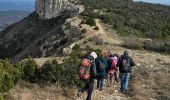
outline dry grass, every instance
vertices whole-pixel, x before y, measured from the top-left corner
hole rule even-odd
[[[133,76],[131,84],[131,95],[133,100],[137,99],[140,100],[147,100],[151,99],[162,100],[169,100],[170,98],[170,88],[168,84],[169,84],[170,80],[170,76],[168,71],[164,71],[167,70],[169,70],[168,67],[160,65],[160,69],[154,69],[156,70],[149,68],[145,68],[147,67],[143,66],[136,68],[133,74]]]
[[[22,82],[18,82],[20,83],[16,85],[14,89],[10,90],[9,93],[3,95],[2,100],[4,99],[5,100],[71,100],[69,99],[75,97],[75,89],[63,89],[65,90],[61,89],[63,88],[57,87],[54,85],[48,86],[44,86],[42,87],[35,84],[33,84],[21,81]]]

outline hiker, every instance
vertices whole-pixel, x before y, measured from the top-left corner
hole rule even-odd
[[[106,75],[107,61],[107,57],[106,53],[103,52],[103,54],[102,52],[96,60],[96,61],[97,75],[98,73],[97,80],[97,87],[101,92],[103,87],[103,82]]]
[[[118,83],[118,73],[117,75],[118,71],[117,65],[118,59],[118,57],[112,54],[111,54],[109,59],[108,60],[108,67],[107,71],[108,77],[107,82],[108,80],[108,85],[109,87],[112,86],[113,81],[113,77],[115,77],[115,78]]]
[[[129,92],[128,91],[128,86],[131,70],[133,65],[134,67],[135,65],[134,61],[130,56],[129,58],[128,51],[125,50],[123,55],[121,57],[118,62],[117,67],[119,67],[120,74],[121,84],[121,91],[125,93]]]
[[[111,53],[111,52],[112,51],[108,50],[107,54],[106,54],[108,58],[110,57]]]
[[[96,69],[95,59],[97,58],[97,54],[95,52],[91,52],[91,53],[88,58],[87,58],[82,61],[82,65],[80,65],[84,67],[80,67],[79,72],[80,75],[79,76],[81,80],[85,83],[85,86],[80,90],[79,91],[77,95],[79,98],[83,92],[87,90],[87,96],[86,100],[91,100],[93,90],[94,86],[94,78],[97,76]]]

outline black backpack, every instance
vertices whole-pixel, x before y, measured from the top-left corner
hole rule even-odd
[[[129,70],[130,64],[130,59],[129,58],[127,59],[122,59],[122,71],[127,72]]]

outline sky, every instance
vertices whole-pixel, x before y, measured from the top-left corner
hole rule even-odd
[[[170,0],[132,0],[135,1],[139,1],[151,3],[162,4],[166,5],[170,5]]]

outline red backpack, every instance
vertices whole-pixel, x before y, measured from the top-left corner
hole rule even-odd
[[[82,62],[81,67],[80,65],[78,72],[80,80],[81,79],[85,80],[89,79],[91,75],[90,74],[90,69],[91,63],[89,59],[84,59]]]

